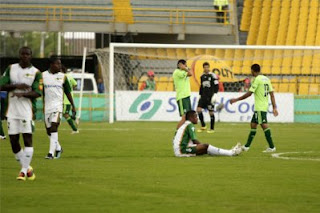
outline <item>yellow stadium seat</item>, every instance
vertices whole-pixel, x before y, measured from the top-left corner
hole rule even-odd
[[[178,48],[177,50],[176,48],[176,53],[178,58],[186,58],[186,49],[182,49]]]
[[[159,81],[160,82],[156,82],[157,91],[167,91],[168,82],[167,84],[167,82],[163,82]]]
[[[225,62],[226,62],[228,66],[232,67],[233,65],[233,61],[235,50],[233,49],[226,49],[225,52],[225,57],[224,55]]]
[[[167,86],[167,90],[165,91],[174,91],[174,86],[173,82],[169,81],[171,82],[168,82]]]
[[[248,75],[252,74],[251,73],[251,66],[244,66],[246,65],[242,66],[241,70],[241,74]]]
[[[224,55],[225,50],[223,49],[216,49],[215,54],[215,56],[221,59],[225,56]]]
[[[309,93],[309,84],[307,83],[300,83],[299,86],[298,94],[301,95],[308,95]]]
[[[281,74],[281,67],[279,66],[272,66],[271,71],[272,74]]]
[[[243,63],[244,50],[238,49],[235,50],[234,59],[234,63],[233,61],[234,66],[241,67]]]
[[[309,89],[309,95],[319,95],[320,93],[319,86],[320,84],[315,83],[311,83]]]
[[[296,83],[289,83],[289,87],[288,92],[292,93],[297,94],[297,90]]]
[[[278,91],[282,93],[285,93],[289,91],[289,83],[280,83],[279,86]]]
[[[215,54],[215,50],[213,49],[206,49],[205,52],[206,55],[209,55],[214,56]]]
[[[197,48],[196,50],[195,48],[195,54],[198,55],[202,55],[206,54],[206,50],[208,49]]]
[[[291,74],[291,67],[289,66],[285,66],[281,68],[281,74],[287,74],[285,75]],[[274,72],[273,74],[275,74]]]
[[[195,51],[195,49],[187,49],[186,54],[187,54],[187,58],[189,59],[192,58],[197,55]]]
[[[272,83],[273,91],[275,92],[279,92],[279,83],[278,82],[276,83]]]
[[[272,83],[277,83],[281,82],[281,79],[279,78],[272,78],[270,79]]]
[[[263,74],[272,74],[272,71],[271,66],[262,66],[261,69]]]
[[[175,49],[169,48],[167,49],[166,50],[168,58],[172,59],[176,59],[177,58]]]

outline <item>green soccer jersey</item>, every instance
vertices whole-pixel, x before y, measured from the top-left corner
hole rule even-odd
[[[270,80],[270,79],[263,75],[258,75],[253,81],[251,86],[249,90],[250,91],[254,93],[255,105],[254,110],[257,111],[262,111],[266,112],[268,110],[269,96],[269,92],[272,92],[273,90]]]
[[[189,97],[191,93],[190,85],[190,81],[186,71],[178,69],[176,69],[173,74],[173,77],[176,94],[176,99],[177,101],[184,98]]]
[[[70,75],[70,74],[66,74],[68,83],[69,83],[70,87],[70,91],[72,98],[73,96],[73,88],[78,85],[77,84],[76,80]],[[68,99],[65,93],[64,96],[64,105],[69,105],[71,104]]]
[[[187,147],[189,142],[193,140],[196,140],[195,128],[193,124],[189,121],[186,121],[177,131],[173,141],[174,145],[174,148],[182,150],[180,149],[182,149]]]

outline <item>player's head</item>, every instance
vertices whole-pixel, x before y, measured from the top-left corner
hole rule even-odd
[[[177,68],[182,69],[184,69],[186,66],[186,61],[184,59],[180,59],[177,63]]]
[[[192,110],[191,110],[187,112],[186,115],[186,120],[188,120],[194,124],[197,124],[198,122],[198,117],[196,111]]]
[[[52,73],[56,73],[61,71],[61,61],[59,57],[57,56],[53,56],[55,55],[51,56],[49,59],[50,65],[50,70]]]
[[[31,48],[30,48],[26,46],[23,46],[25,47],[21,47],[19,50],[19,54],[20,62],[21,63],[24,65],[29,65],[32,57],[32,52]]]
[[[260,72],[261,69],[259,64],[253,64],[251,67],[251,72],[253,76],[257,76]]]
[[[205,73],[211,72],[210,71],[210,64],[208,62],[204,62],[203,65],[203,69]]]
[[[147,73],[148,78],[151,80],[153,80],[155,75],[153,71],[151,70],[150,69]]]

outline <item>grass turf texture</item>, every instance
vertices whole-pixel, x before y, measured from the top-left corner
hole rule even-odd
[[[32,165],[38,178],[34,181],[19,182],[15,179],[19,171],[19,164],[15,160],[10,147],[9,140],[0,141],[1,179],[1,212],[140,212],[278,212],[320,212],[320,161],[277,159],[261,152],[267,145],[263,132],[259,129],[249,152],[245,153],[238,157],[213,157],[207,156],[191,158],[173,158],[172,139],[176,123],[118,122],[112,125],[104,123],[81,123],[80,134],[70,135],[71,131],[65,122],[60,128],[59,138],[64,150],[61,160],[45,160],[49,145],[42,123],[38,123],[34,139],[35,152]],[[303,124],[271,124],[274,141],[279,152],[314,151],[309,157],[313,158],[320,157],[319,125]],[[219,147],[230,148],[238,141],[245,142],[249,131],[248,124],[217,123],[216,134],[198,133],[199,140]],[[299,156],[308,158],[307,153]]]

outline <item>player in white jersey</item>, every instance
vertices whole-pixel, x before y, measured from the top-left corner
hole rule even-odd
[[[65,93],[72,107],[72,111],[75,116],[76,110],[74,104],[73,99],[71,95],[70,85],[65,74],[61,72],[61,60],[57,57],[54,56],[50,58],[50,69],[42,73],[43,83],[43,90],[45,121],[47,132],[50,138],[50,143],[49,152],[45,158],[48,159],[60,158],[62,151],[61,145],[58,140],[58,126],[59,126],[63,111],[63,105],[64,93]]]
[[[17,179],[20,180],[35,180],[35,175],[31,166],[30,165],[33,155],[32,126],[33,110],[32,103],[37,98],[41,96],[41,72],[31,65],[32,52],[30,48],[26,47],[22,47],[19,51],[20,61],[19,63],[10,65],[6,70],[0,81],[0,91],[8,91],[8,108],[6,114],[8,126],[8,132],[10,139],[12,150],[15,155],[16,159],[20,162],[21,170]],[[20,134],[22,134],[24,142],[24,149],[21,148],[19,141]]]

